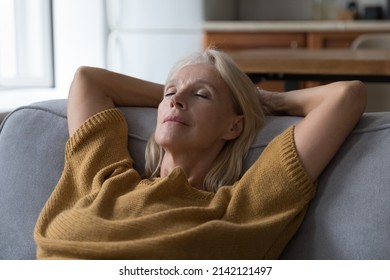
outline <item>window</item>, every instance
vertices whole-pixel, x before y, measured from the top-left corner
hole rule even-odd
[[[52,36],[52,17],[51,0],[0,0],[0,90],[16,88],[47,87],[54,87],[53,49]]]

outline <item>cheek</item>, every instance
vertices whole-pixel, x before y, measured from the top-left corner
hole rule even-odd
[[[199,113],[197,117],[198,121],[198,127],[197,125],[199,137],[200,136],[205,139],[216,138],[220,138],[226,128],[226,123],[227,117],[225,114],[221,114],[215,110],[210,110],[212,111],[203,111],[200,115]]]
[[[169,143],[170,139],[169,135],[166,130],[163,129],[161,125],[157,124],[154,134],[154,139],[157,144],[161,146],[163,146]]]
[[[165,101],[163,101],[165,100],[161,101],[157,108],[157,118],[159,117],[164,110],[164,107],[166,107],[165,105]]]
[[[202,112],[198,114],[199,119],[207,126],[218,126],[216,127],[223,125],[231,116],[231,115],[228,111],[223,109],[224,108],[212,108],[209,110],[205,110]]]
[[[154,136],[156,142],[159,137],[160,131],[160,129],[161,125],[159,124],[163,121],[162,120],[164,113],[163,115],[164,110],[163,109],[162,103],[160,103],[158,107],[157,114],[156,122],[156,126]]]
[[[166,113],[169,108],[166,101],[163,100],[159,105],[157,109],[157,125],[162,122],[163,118],[166,114]]]
[[[156,142],[160,138],[161,132],[161,126],[162,118],[163,114],[161,114],[160,108],[157,113],[157,119],[155,131],[154,135]]]
[[[162,101],[159,106],[157,112],[157,119],[155,131],[154,136],[155,141],[158,145],[163,146],[168,144],[173,141],[172,140],[177,138],[176,132],[175,134],[173,129],[171,129],[162,123],[165,116],[169,115],[170,113],[170,108],[169,103]]]

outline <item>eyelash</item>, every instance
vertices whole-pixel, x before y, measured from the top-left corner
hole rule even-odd
[[[206,99],[208,99],[208,96],[204,94],[195,93],[195,96]]]
[[[205,99],[209,99],[209,96],[206,94],[200,94],[198,90],[194,93],[194,96],[199,97]],[[166,92],[164,95],[164,97],[168,97],[173,95],[176,94],[176,91],[172,91],[170,92]]]
[[[174,92],[168,92],[170,93],[165,93],[165,95],[163,96],[168,97],[175,94]]]

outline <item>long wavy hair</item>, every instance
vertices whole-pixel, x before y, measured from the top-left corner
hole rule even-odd
[[[201,53],[195,53],[177,62],[169,73],[167,81],[174,73],[183,67],[189,65],[202,63],[206,63],[214,66],[230,89],[236,113],[244,116],[244,127],[242,133],[237,138],[227,141],[215,160],[213,166],[205,177],[203,185],[204,189],[215,192],[219,187],[233,184],[239,179],[242,174],[243,161],[258,131],[263,124],[265,118],[264,111],[257,93],[257,88],[249,78],[241,71],[233,60],[227,54],[217,50],[210,48]],[[155,138],[153,133],[147,144],[145,157],[146,161],[145,166],[145,175],[149,178],[159,177],[161,165],[164,155],[164,150],[155,142]]]

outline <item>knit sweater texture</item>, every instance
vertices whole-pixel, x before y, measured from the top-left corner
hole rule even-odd
[[[88,119],[66,143],[65,164],[61,178],[40,214],[34,232],[38,259],[277,259],[302,222],[310,200],[315,194],[315,185],[308,176],[298,156],[294,142],[294,126],[290,127],[270,142],[253,166],[232,186],[223,186],[215,193],[208,192],[193,188],[189,183],[182,169],[176,168],[166,177],[153,180],[143,179],[133,167],[133,161],[127,149],[127,122],[119,109],[110,109],[97,114]]]

